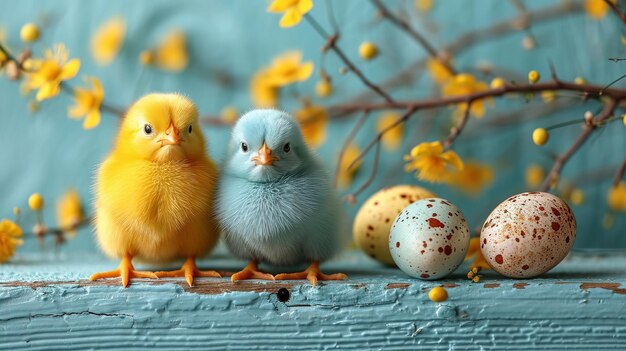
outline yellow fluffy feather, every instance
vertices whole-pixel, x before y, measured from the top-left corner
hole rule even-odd
[[[218,175],[216,166],[208,157],[205,150],[205,142],[199,125],[197,109],[189,99],[175,94],[149,94],[136,102],[129,110],[122,123],[116,143],[111,153],[99,168],[96,184],[96,219],[97,239],[103,252],[111,257],[123,259],[120,267],[115,271],[93,274],[92,279],[121,276],[125,287],[131,277],[147,278],[182,276],[192,285],[194,276],[220,276],[215,272],[202,272],[195,267],[195,258],[206,255],[218,241],[218,231],[213,212],[213,199]],[[134,271],[131,262],[133,257],[149,262],[161,263],[187,257],[185,265],[178,271],[153,273]]]

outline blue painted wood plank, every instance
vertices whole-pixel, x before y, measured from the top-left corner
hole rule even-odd
[[[541,278],[526,280],[508,280],[488,272],[478,285],[463,278],[463,269],[450,279],[434,282],[409,279],[398,270],[382,267],[352,252],[324,266],[328,271],[344,270],[351,274],[351,281],[325,283],[316,288],[302,282],[247,282],[232,284],[226,279],[199,279],[193,288],[186,287],[181,280],[137,281],[127,289],[122,289],[117,280],[89,282],[84,278],[95,269],[109,268],[113,263],[96,259],[73,258],[26,268],[20,263],[0,266],[0,349],[80,349],[95,348],[216,349],[347,349],[382,348],[394,350],[413,349],[420,346],[429,349],[474,349],[478,347],[504,349],[626,349],[626,343],[626,269],[626,254],[608,256],[579,254],[573,255],[554,270]],[[447,288],[450,298],[442,303],[431,302],[426,295],[430,288],[443,283]],[[239,267],[241,263],[224,257],[201,262],[205,265],[227,270]],[[286,287],[291,293],[287,302],[278,301],[277,290]]]

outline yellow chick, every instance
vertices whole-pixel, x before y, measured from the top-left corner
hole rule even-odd
[[[96,219],[97,239],[102,250],[108,256],[122,259],[117,270],[93,274],[89,280],[121,277],[123,286],[127,286],[131,278],[185,277],[188,284],[192,287],[194,278],[199,276],[220,277],[216,271],[199,271],[195,264],[195,258],[203,256],[213,248],[218,238],[217,224],[213,212],[214,195],[218,177],[216,165],[207,157],[205,143],[199,124],[197,108],[189,99],[177,94],[149,94],[137,101],[129,110],[122,123],[113,151],[99,168],[96,184]],[[154,272],[135,271],[131,261],[135,257],[145,262],[161,263],[183,258],[187,259],[180,270],[168,272]]]

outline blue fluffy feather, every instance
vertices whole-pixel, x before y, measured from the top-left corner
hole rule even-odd
[[[243,115],[234,128],[225,164],[218,188],[217,215],[227,246],[237,256],[249,260],[253,259],[276,265],[287,265],[328,259],[340,249],[340,207],[331,184],[329,175],[304,143],[298,124],[286,113],[274,110],[255,110]],[[271,166],[256,165],[252,159],[265,142],[272,150],[272,154],[279,159]],[[243,151],[242,143],[246,144],[248,151]]]

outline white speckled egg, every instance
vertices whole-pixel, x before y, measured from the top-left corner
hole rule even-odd
[[[420,199],[436,196],[427,190],[418,186],[406,185],[398,185],[391,187],[385,188],[375,193],[366,201],[363,204],[356,215],[353,226],[353,237],[357,245],[367,254],[371,257],[387,265],[393,265],[394,263],[389,251],[389,234],[393,220],[406,206]]]
[[[537,276],[550,270],[566,257],[574,243],[576,234],[576,221],[570,208],[563,200],[551,194],[542,192],[526,192],[511,197],[497,206],[488,217],[482,228],[480,239],[483,256],[494,270],[505,276],[515,278],[528,278]]]
[[[397,217],[392,226],[389,241],[389,248],[393,259],[399,268],[407,274],[413,277],[430,280],[442,278],[454,271],[463,261],[469,245],[469,228],[463,215],[459,209],[448,201],[440,198],[430,198],[417,201],[405,208]]]

